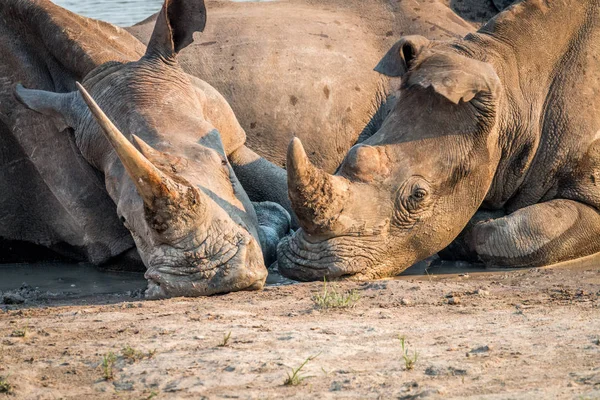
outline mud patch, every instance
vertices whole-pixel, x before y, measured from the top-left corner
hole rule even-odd
[[[123,300],[128,298],[141,299],[147,282],[142,273],[115,272],[103,270],[90,264],[46,263],[34,263],[32,264],[8,264],[0,265],[0,302],[5,306],[21,304],[28,306],[51,304],[71,304],[75,302],[88,301],[93,303],[100,298],[108,299],[113,297],[115,301]]]

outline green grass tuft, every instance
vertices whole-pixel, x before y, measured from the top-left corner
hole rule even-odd
[[[414,369],[414,367],[418,359],[418,354],[416,350],[413,352],[413,356],[411,357],[410,358],[409,353],[405,340],[405,336],[400,336],[399,334],[399,338],[401,345],[402,354],[404,361],[406,370],[410,370]]]
[[[228,334],[224,335],[222,342],[218,344],[218,347],[224,347],[228,346],[229,341],[231,337],[232,332],[230,331]]]
[[[286,380],[284,382],[284,386],[296,386],[302,383],[306,379],[313,377],[311,376],[307,376],[301,374],[302,369],[311,361],[318,357],[320,353],[313,356],[308,357],[298,368],[291,370],[291,375],[288,371]]]
[[[145,358],[150,359],[155,355],[156,351],[157,350],[153,350],[146,353],[135,349],[128,345],[121,350],[122,357],[130,362],[135,362],[141,360]]]
[[[352,308],[357,304],[361,297],[360,293],[355,290],[340,292],[338,290],[335,286],[329,286],[326,280],[324,278],[323,288],[322,292],[313,296],[313,301],[316,307],[324,310],[336,308],[338,309],[345,308]]]
[[[9,394],[13,392],[13,388],[11,384],[7,381],[8,377],[6,377],[0,376],[0,393]]]
[[[19,337],[24,338],[27,336],[28,332],[28,330],[27,326],[23,326],[25,327],[13,330],[10,336],[13,337]]]
[[[105,380],[112,380],[114,377],[114,370],[113,372],[114,365],[117,359],[116,355],[112,352],[109,352],[103,357],[101,365],[102,371],[102,378]]]

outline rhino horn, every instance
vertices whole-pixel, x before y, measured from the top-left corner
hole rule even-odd
[[[348,196],[349,186],[348,181],[344,178],[329,174],[315,166],[311,163],[300,140],[294,137],[289,146],[287,156],[288,192],[295,213],[301,225],[306,232],[311,233],[330,232],[335,230],[335,224],[343,208],[344,203]]]
[[[77,82],[77,86],[84,100],[108,139],[135,185],[140,195],[148,207],[152,208],[155,200],[159,198],[171,198],[175,201],[179,196],[177,186],[171,179],[148,160],[119,130],[106,115],[101,109],[82,85]]]

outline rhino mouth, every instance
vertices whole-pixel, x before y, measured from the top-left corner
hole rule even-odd
[[[300,281],[312,281],[325,279],[333,279],[348,276],[356,280],[374,279],[378,277],[378,266],[382,264],[383,256],[381,245],[383,241],[378,235],[368,236],[348,235],[322,239],[316,239],[307,235],[302,228],[292,235],[282,239],[278,246],[278,267],[280,272],[288,278]]]
[[[144,296],[149,299],[156,299],[172,297],[190,297],[205,296],[244,290],[259,290],[263,288],[267,275],[267,271],[262,261],[262,253],[259,246],[254,238],[249,236],[238,237],[238,243],[229,243],[225,248],[208,257],[203,249],[183,253],[186,259],[179,261],[169,260],[164,257],[154,258],[144,276],[148,281],[148,286]]]

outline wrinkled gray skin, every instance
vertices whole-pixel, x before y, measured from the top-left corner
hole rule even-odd
[[[600,190],[598,186],[600,170],[600,1],[529,0],[513,5],[479,30],[461,40],[434,42],[418,36],[403,37],[384,57],[375,69],[386,75],[401,77],[397,102],[377,133],[350,151],[336,175],[330,175],[311,164],[299,140],[293,140],[288,153],[289,194],[302,227],[292,238],[282,240],[278,249],[280,271],[293,279],[308,280],[347,276],[364,279],[396,275],[410,265],[445,248],[461,234],[449,252],[456,256],[482,260],[488,265],[514,267],[541,266],[600,252]]]
[[[272,259],[274,235],[282,235],[290,228],[286,211],[268,204],[258,207],[283,226],[270,226],[268,221],[259,223],[254,209],[226,159],[228,155],[244,146],[245,136],[226,101],[208,84],[185,73],[178,65],[177,53],[192,41],[192,34],[205,28],[206,12],[202,1],[167,0],[159,16],[148,49],[126,32],[111,25],[77,16],[47,1],[5,0],[0,5],[0,78],[0,183],[4,189],[1,195],[0,234],[4,243],[34,244],[70,257],[99,264],[129,256],[135,247],[147,269],[148,297],[193,296],[262,288],[267,275],[260,244],[272,246],[264,251]],[[76,92],[75,83],[79,79],[85,88]]]

